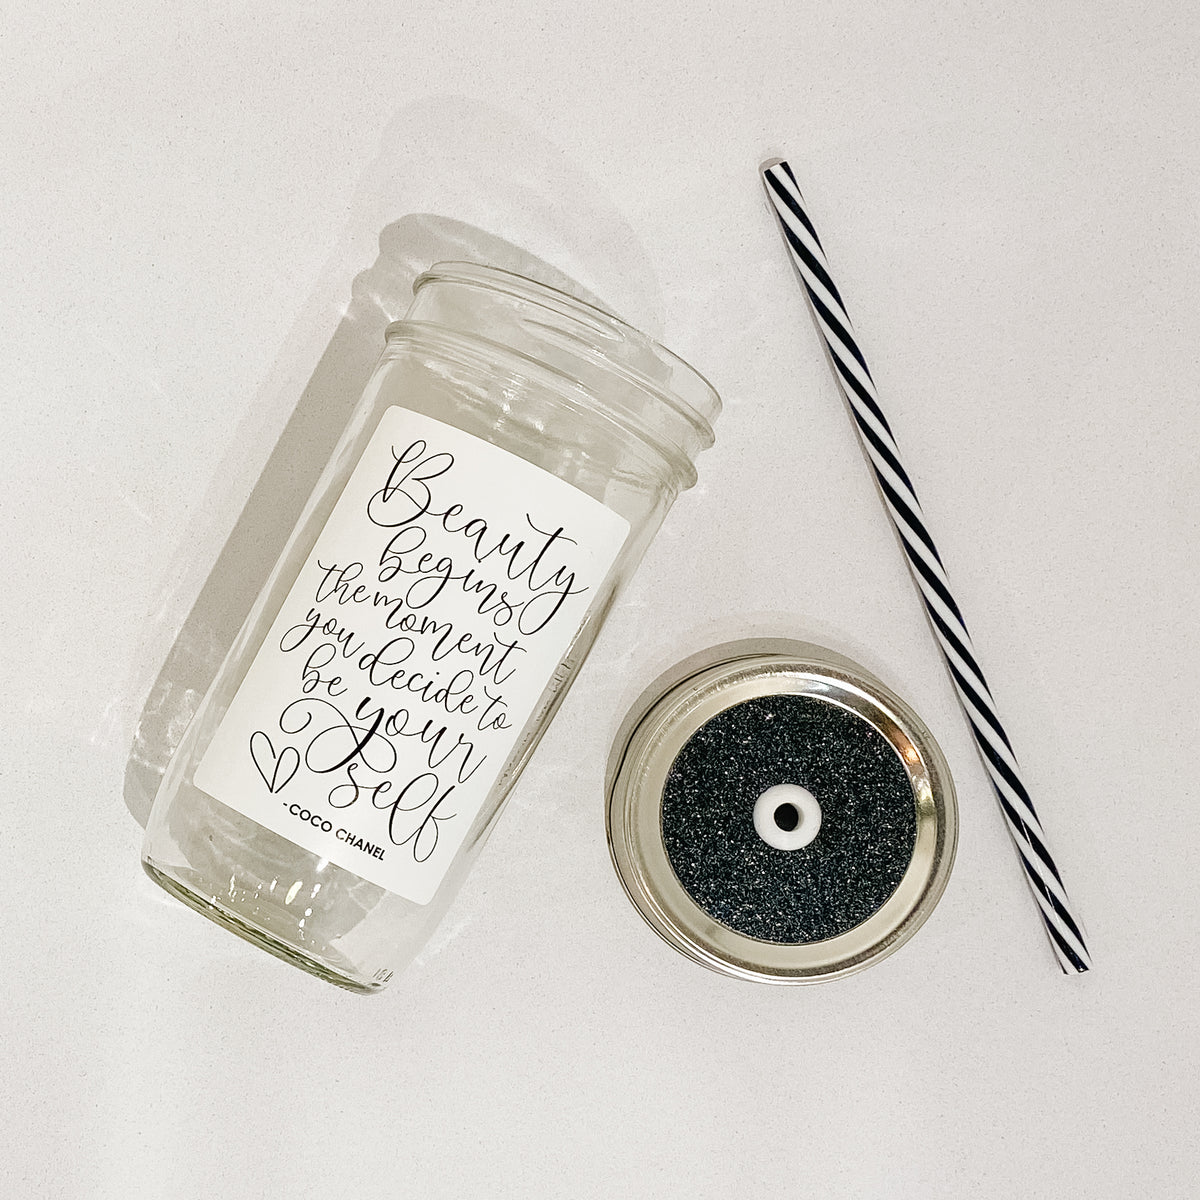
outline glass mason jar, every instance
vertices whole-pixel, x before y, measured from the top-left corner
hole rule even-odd
[[[262,948],[333,983],[361,992],[379,991],[419,949],[443,913],[582,662],[620,586],[628,578],[679,492],[695,483],[694,457],[711,444],[720,402],[713,388],[687,364],[626,324],[572,297],[506,271],[448,262],[418,278],[408,315],[388,328],[384,353],[297,525],[166,771],[148,823],[142,864],[165,890]]]

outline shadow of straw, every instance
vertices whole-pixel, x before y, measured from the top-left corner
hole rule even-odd
[[[573,280],[517,246],[464,223],[430,214],[408,215],[386,226],[379,237],[380,254],[373,265],[356,277],[350,303],[318,363],[151,686],[136,725],[124,778],[124,800],[131,814],[144,827],[167,765],[268,575],[325,464],[331,454],[383,348],[385,327],[407,310],[415,277],[435,262],[450,260],[472,261],[511,270],[567,292],[599,307],[605,306]]]

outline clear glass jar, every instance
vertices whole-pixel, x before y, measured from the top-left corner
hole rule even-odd
[[[142,864],[164,889],[253,943],[329,981],[362,993],[380,990],[418,950],[442,915],[584,658],[619,588],[630,575],[678,493],[695,483],[694,457],[711,443],[720,400],[705,379],[664,348],[608,314],[523,277],[473,264],[439,264],[417,280],[408,315],[388,328],[383,356],[303,514],[170,764],[148,822]]]

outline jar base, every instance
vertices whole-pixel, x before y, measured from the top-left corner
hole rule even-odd
[[[360,995],[374,995],[386,989],[387,981],[376,982],[340,972],[326,963],[302,953],[244,917],[216,903],[146,857],[142,857],[142,866],[148,876],[168,893],[208,919],[285,962],[329,983]]]

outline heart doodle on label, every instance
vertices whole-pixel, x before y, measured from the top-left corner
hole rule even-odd
[[[265,732],[257,731],[250,736],[250,751],[252,759],[269,792],[274,794],[283,789],[296,773],[300,764],[300,756],[292,746],[286,746],[277,754],[269,737]]]

